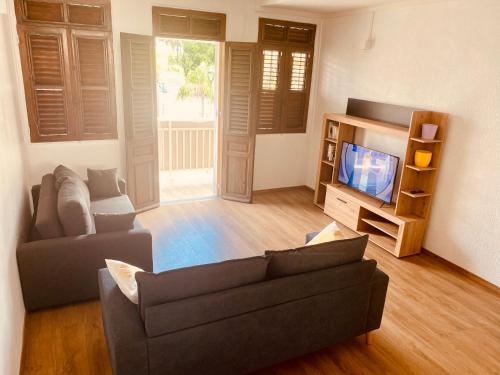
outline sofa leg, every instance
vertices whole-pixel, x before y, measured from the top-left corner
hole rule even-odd
[[[372,343],[373,337],[373,333],[371,330],[370,332],[366,332],[365,335],[365,341],[366,345],[371,345]]]

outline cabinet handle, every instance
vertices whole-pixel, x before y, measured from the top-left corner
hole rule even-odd
[[[336,199],[341,202],[345,204],[347,204],[347,202],[337,197]]]

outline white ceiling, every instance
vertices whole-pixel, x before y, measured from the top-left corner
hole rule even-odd
[[[393,3],[403,2],[407,0],[261,0],[260,3],[262,7],[274,7],[278,8],[311,12],[316,13],[330,13],[347,11],[361,8],[377,6]]]

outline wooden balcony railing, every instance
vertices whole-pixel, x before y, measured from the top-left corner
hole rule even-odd
[[[160,170],[170,170],[190,169],[213,168],[214,164],[214,127],[173,127],[171,122],[166,126],[158,128],[158,140],[159,164]]]

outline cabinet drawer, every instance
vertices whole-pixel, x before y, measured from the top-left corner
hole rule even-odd
[[[329,188],[326,194],[325,207],[324,212],[336,220],[345,225],[351,229],[356,230],[357,228],[358,220],[360,209],[360,205],[356,203],[351,201],[343,195],[338,194],[330,189]]]

